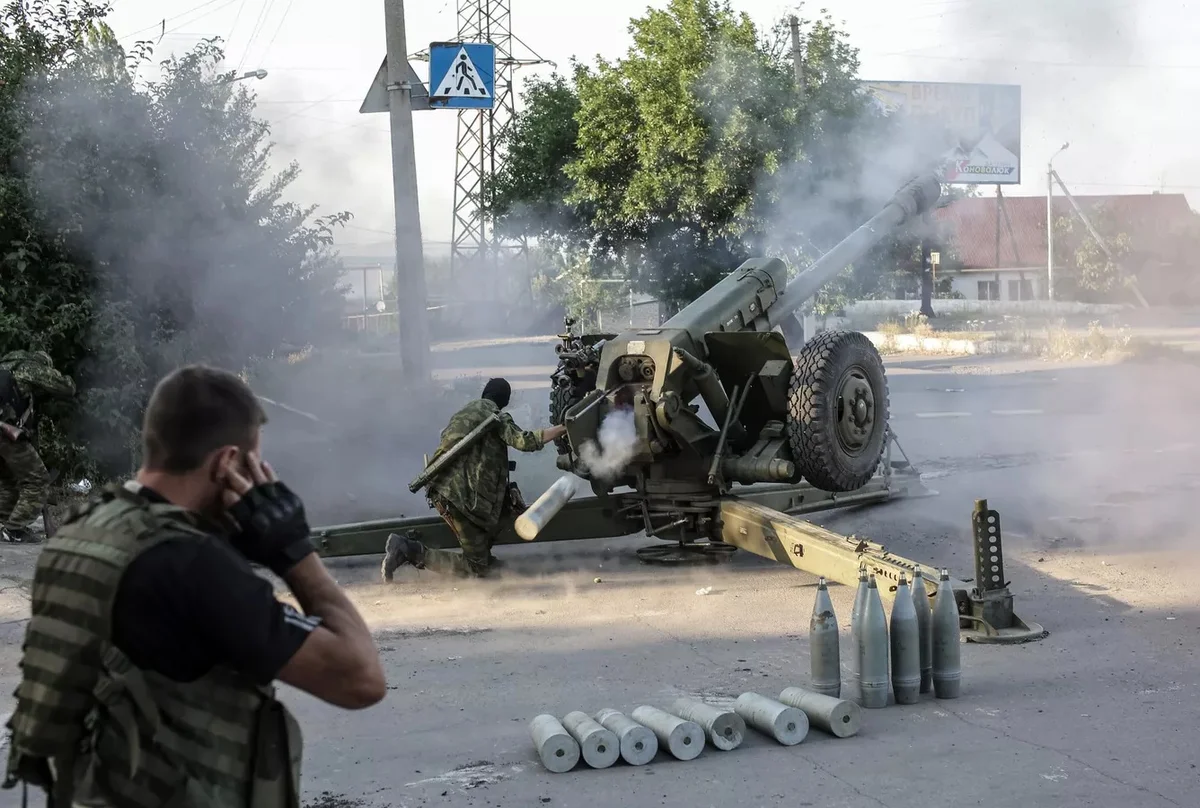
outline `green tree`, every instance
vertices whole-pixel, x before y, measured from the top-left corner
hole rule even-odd
[[[1058,217],[1055,223],[1054,238],[1055,272],[1054,285],[1056,298],[1092,303],[1125,302],[1129,296],[1126,264],[1130,257],[1132,245],[1129,235],[1121,230],[1111,211],[1105,205],[1099,205],[1086,213],[1107,247],[1107,253],[1076,215]]]
[[[275,176],[268,175],[269,127],[254,116],[254,98],[244,86],[220,81],[221,50],[215,41],[203,42],[186,55],[161,62],[159,76],[141,85],[133,79],[150,57],[144,44],[125,53],[102,21],[109,7],[86,0],[27,0],[6,5],[0,29],[0,152],[9,168],[0,177],[0,234],[4,247],[0,269],[0,350],[27,346],[49,350],[57,365],[76,377],[81,394],[58,410],[45,429],[49,463],[65,470],[122,474],[136,461],[136,434],[145,401],[157,378],[182,363],[200,361],[246,372],[282,353],[293,351],[337,330],[343,302],[339,263],[329,251],[333,231],[349,214],[314,217],[314,209],[281,200],[299,170],[294,164]]]
[[[534,273],[532,281],[533,293],[540,300],[556,304],[584,330],[597,330],[601,328],[600,315],[618,308],[625,302],[629,287],[618,278],[599,277],[595,272],[586,252],[570,246],[555,248],[543,245],[534,251]]]
[[[555,73],[547,79],[536,77],[527,80],[522,95],[524,108],[501,137],[501,147],[505,152],[504,163],[491,184],[484,189],[497,220],[497,227],[502,235],[531,237],[559,243],[586,241],[589,234],[587,217],[584,210],[566,201],[573,186],[565,171],[566,167],[577,155],[579,99],[572,81]]]
[[[624,58],[574,66],[570,76],[532,82],[525,89],[523,109],[504,140],[509,164],[494,184],[491,202],[501,228],[588,251],[590,272],[634,277],[639,289],[657,295],[668,307],[684,305],[752,254],[772,254],[786,259],[797,272],[835,244],[888,199],[908,175],[888,172],[888,164],[904,162],[881,150],[899,125],[879,114],[859,90],[857,52],[829,17],[802,21],[803,82],[797,86],[786,22],[760,32],[746,16],[715,0],[675,0],[630,22],[633,44]],[[813,305],[832,310],[873,289],[894,250],[883,246],[827,284]]]

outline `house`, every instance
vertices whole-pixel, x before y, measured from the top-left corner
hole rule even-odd
[[[1015,301],[1047,298],[1047,278],[1046,197],[1003,197],[1001,210],[996,197],[959,198],[933,214],[950,231],[961,266],[952,276],[952,288],[968,299]],[[1126,269],[1138,277],[1143,292],[1153,302],[1170,302],[1177,299],[1182,290],[1192,288],[1193,268],[1179,255],[1191,252],[1178,250],[1179,235],[1188,231],[1196,217],[1183,194],[1149,194],[1074,196],[1086,214],[1103,208],[1129,237],[1133,248],[1126,262]],[[1062,195],[1053,196],[1053,220],[1075,215],[1069,201]]]

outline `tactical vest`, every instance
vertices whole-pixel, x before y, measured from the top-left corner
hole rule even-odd
[[[298,808],[301,739],[298,725],[274,692],[229,669],[216,669],[193,683],[177,683],[152,671],[138,669],[112,643],[112,607],[123,572],[138,555],[165,540],[198,540],[206,536],[188,512],[171,505],[153,503],[124,487],[111,487],[75,511],[46,544],[39,557],[32,588],[32,616],[26,631],[16,707],[8,724],[11,734],[6,788],[21,782],[46,787],[56,808],[75,805],[108,808]]]

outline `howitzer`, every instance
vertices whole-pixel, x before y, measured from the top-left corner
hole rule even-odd
[[[777,259],[750,259],[658,328],[634,330],[604,340],[600,351],[591,350],[595,366],[574,370],[575,378],[595,378],[591,391],[573,384],[571,397],[551,394],[551,422],[566,425],[570,449],[559,456],[559,467],[586,476],[578,449],[595,437],[606,413],[617,406],[633,407],[638,437],[637,452],[621,478],[592,485],[602,494],[624,485],[643,492],[702,497],[721,496],[733,483],[806,482],[829,493],[860,489],[876,473],[888,439],[888,394],[882,359],[865,335],[841,331],[824,332],[803,345],[795,362],[780,328],[826,282],[896,230],[930,209],[940,196],[939,179],[931,173],[906,184],[881,211],[788,283],[786,266]],[[713,420],[707,423],[693,402],[700,398]],[[559,390],[563,373],[560,368],[552,379]]]
[[[747,261],[660,327],[599,335],[572,336],[569,323],[557,349],[559,364],[551,378],[550,421],[567,426],[557,465],[590,481],[595,496],[567,498],[565,480],[545,494],[517,533],[509,527],[496,537],[495,544],[611,537],[641,532],[676,543],[641,548],[637,555],[647,562],[723,558],[739,548],[853,587],[863,566],[881,582],[880,594],[888,597],[902,574],[912,581],[917,568],[938,569],[893,554],[880,544],[832,532],[797,517],[823,510],[884,502],[898,496],[928,494],[912,464],[892,457],[899,444],[888,422],[888,390],[882,359],[866,335],[845,331],[821,332],[800,347],[794,359],[781,327],[821,286],[884,239],[930,209],[941,195],[938,176],[927,173],[899,189],[888,205],[788,283],[786,265],[772,258]],[[313,538],[323,556],[345,556],[380,552],[389,533],[400,533],[434,547],[453,547],[458,543],[442,519],[433,515],[317,528]],[[605,415],[617,411],[632,412],[636,435],[633,456],[615,478],[590,477],[581,449],[599,440]],[[976,595],[955,587],[965,631],[983,625],[989,642],[1021,641],[1043,637],[1040,627],[1023,625],[1010,610],[995,621],[976,617]],[[974,542],[978,566],[985,541]],[[703,417],[698,398],[712,417]]]
[[[409,485],[410,492],[415,493],[421,489],[448,464],[474,443],[489,428],[500,419],[498,413],[493,413],[486,418],[477,426],[426,467]]]
[[[942,191],[936,174],[918,176],[899,190],[882,210],[788,282],[786,264],[766,257],[747,261],[659,327],[596,337],[565,337],[558,368],[552,378],[550,422],[567,426],[566,447],[560,445],[558,467],[590,480],[595,494],[605,503],[615,533],[644,531],[650,536],[727,552],[737,546],[796,565],[800,543],[779,547],[783,528],[765,517],[773,511],[754,503],[750,487],[736,492],[735,485],[784,484],[796,493],[786,510],[812,510],[819,500],[831,505],[879,499],[924,489],[908,463],[892,463],[890,448],[895,439],[888,424],[888,390],[882,359],[866,335],[847,331],[824,331],[801,346],[794,360],[781,328],[820,287],[887,237],[931,209]],[[616,478],[592,479],[581,457],[582,446],[596,440],[605,415],[619,408],[632,412],[637,436],[632,459]],[[852,584],[858,572],[842,541],[826,548],[845,562],[840,573],[822,568],[827,577]],[[814,540],[812,526],[775,513]],[[697,398],[712,417],[703,416]]]

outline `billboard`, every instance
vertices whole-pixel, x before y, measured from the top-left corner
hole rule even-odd
[[[864,81],[862,86],[882,111],[890,115],[897,114],[907,118],[922,139],[926,139],[940,151],[943,181],[950,184],[990,184],[1013,185],[1020,183],[1020,85],[1008,85],[930,82],[902,82]]]

